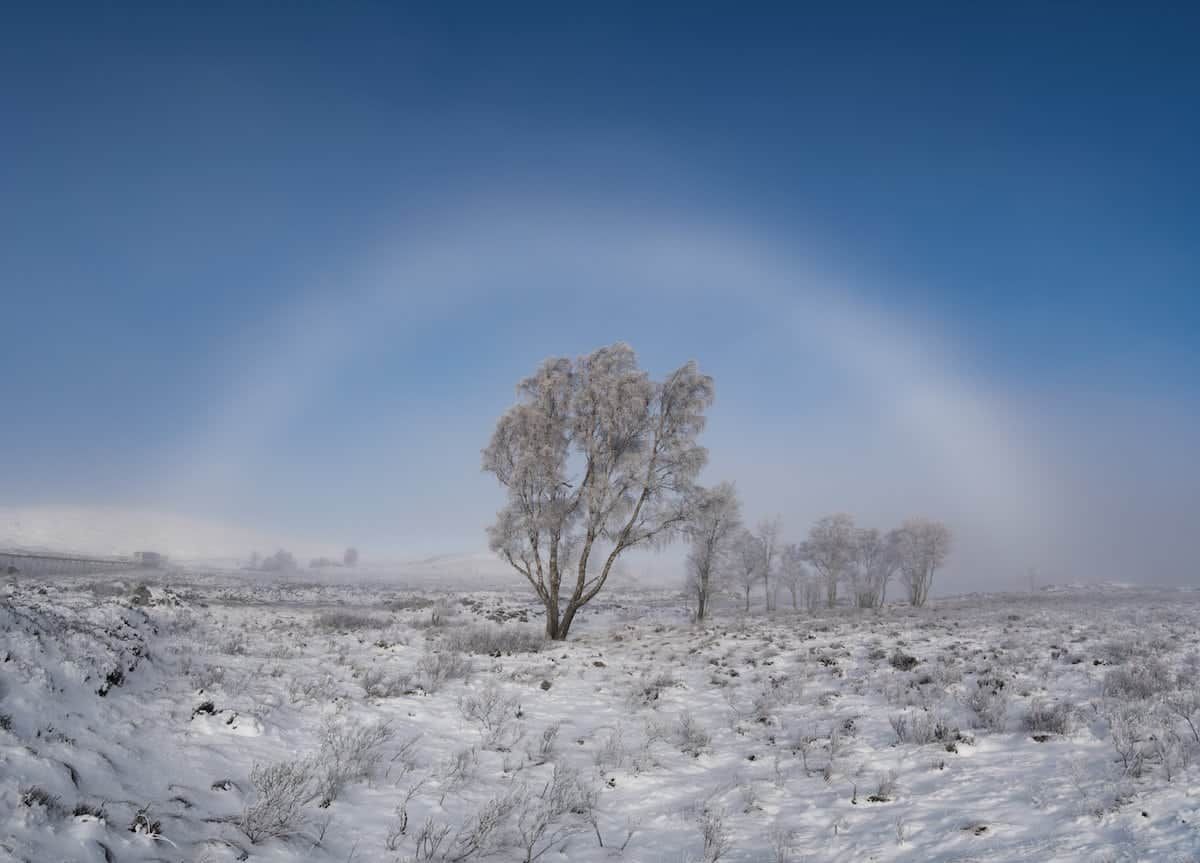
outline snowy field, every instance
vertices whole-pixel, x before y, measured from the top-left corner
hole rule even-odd
[[[681,599],[668,593],[607,593],[588,606],[568,643],[540,643],[540,609],[517,591],[433,592],[386,586],[268,582],[252,576],[179,573],[9,581],[0,596],[0,859],[39,861],[524,861],[1071,861],[1200,860],[1200,592],[1099,589],[936,601],[927,609],[739,616],[730,605],[705,626],[692,625]]]

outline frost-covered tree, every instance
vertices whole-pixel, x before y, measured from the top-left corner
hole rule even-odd
[[[836,607],[838,583],[845,579],[854,559],[855,524],[851,515],[840,513],[821,518],[811,527],[807,540],[803,543],[804,559],[814,568],[825,587],[827,605],[831,608]]]
[[[348,567],[353,567],[357,565],[359,558],[359,553],[357,549],[349,546],[344,552],[343,557],[343,564]]]
[[[752,590],[762,579],[763,546],[758,537],[751,531],[744,529],[739,531],[734,539],[729,564],[730,579],[743,593],[746,612],[750,610],[750,601]]]
[[[781,529],[781,519],[777,516],[772,519],[765,519],[759,522],[755,535],[762,547],[761,558],[761,576],[763,583],[766,600],[766,611],[772,611],[774,604],[774,592],[772,588],[772,578],[779,556],[779,536]]]
[[[898,531],[883,533],[873,528],[857,529],[854,535],[854,558],[851,570],[854,596],[857,606],[864,608],[881,608],[886,599],[886,586],[899,567],[898,544]]]
[[[696,604],[696,621],[702,621],[706,618],[711,599],[719,581],[734,539],[741,528],[740,504],[733,483],[724,482],[710,489],[698,489],[691,510],[692,514],[685,529],[691,545],[687,561],[686,590]]]
[[[507,491],[507,501],[489,530],[490,545],[531,584],[546,609],[546,637],[565,640],[577,611],[601,591],[619,555],[628,549],[667,541],[686,524],[695,478],[708,457],[696,440],[713,399],[713,381],[690,362],[655,382],[639,367],[633,349],[620,342],[576,359],[551,358],[518,386],[519,402],[501,416],[483,458],[483,469],[494,474]]]
[[[935,571],[944,563],[950,548],[951,532],[944,523],[923,518],[915,518],[905,522],[897,532],[897,547],[900,571],[908,589],[910,603],[915,607],[923,606],[927,600]]]
[[[875,563],[875,571],[873,576],[878,586],[879,606],[886,604],[887,586],[899,570],[901,561],[900,556],[900,529],[894,529],[887,532],[882,538],[883,546],[882,551]]]
[[[263,571],[274,572],[293,572],[298,569],[298,565],[294,556],[291,552],[281,549],[274,554],[262,559],[260,567]]]
[[[849,569],[852,595],[856,605],[861,608],[873,608],[878,606],[878,590],[872,577],[877,562],[882,552],[882,537],[879,531],[873,528],[856,528],[853,537],[854,551],[852,563]]]
[[[790,543],[784,546],[780,554],[779,579],[789,592],[792,600],[793,609],[799,609],[799,601],[804,583],[809,577],[805,564],[802,546],[795,543]]]

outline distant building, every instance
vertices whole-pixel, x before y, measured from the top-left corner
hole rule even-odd
[[[166,561],[166,556],[160,553],[151,551],[140,551],[133,553],[134,561],[140,566],[148,568],[159,568],[165,565]]]

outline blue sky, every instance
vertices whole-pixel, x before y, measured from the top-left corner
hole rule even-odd
[[[656,373],[694,357],[717,378],[709,477],[738,479],[752,517],[779,511],[796,537],[818,513],[843,508],[882,525],[910,511],[944,515],[960,532],[960,577],[983,587],[1033,564],[1066,577],[1190,580],[1185,539],[1196,521],[1200,283],[1200,63],[1193,48],[1200,16],[1186,5],[1020,4],[985,10],[954,4],[846,4],[837,9],[598,4],[586,12],[556,5],[303,4],[9,6],[0,29],[0,288],[6,325],[0,344],[0,504],[72,503],[159,507],[407,554],[478,548],[500,493],[478,470],[478,452],[517,380],[544,357],[627,339]]]

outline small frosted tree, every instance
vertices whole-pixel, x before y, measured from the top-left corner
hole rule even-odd
[[[744,607],[747,613],[750,609],[751,594],[754,588],[762,579],[763,546],[756,535],[750,531],[743,529],[734,538],[729,564],[730,579],[741,591],[744,597]]]
[[[713,399],[713,382],[690,361],[656,383],[639,366],[630,346],[618,343],[577,359],[551,358],[518,386],[519,402],[502,415],[483,455],[483,469],[494,474],[506,490],[508,500],[489,529],[489,545],[530,583],[546,610],[546,637],[565,640],[577,612],[602,590],[617,559],[626,550],[668,541],[688,520],[694,482],[708,455],[696,442]]]
[[[810,529],[808,538],[802,546],[805,560],[815,569],[825,588],[827,607],[836,607],[838,584],[846,578],[854,558],[855,527],[853,518],[847,514],[842,513],[820,518]]]
[[[915,518],[905,522],[897,532],[897,547],[900,571],[908,590],[910,603],[915,607],[922,607],[927,600],[935,571],[943,565],[950,549],[951,532],[944,523],[923,518]]]
[[[774,592],[772,588],[772,578],[779,557],[780,549],[779,535],[781,530],[781,519],[777,516],[772,519],[765,519],[759,522],[755,535],[762,548],[760,565],[767,611],[771,611],[774,606]]]
[[[345,550],[343,557],[343,564],[348,567],[353,567],[357,565],[359,558],[359,554],[357,548],[350,547]]]
[[[261,569],[264,571],[286,573],[294,572],[298,569],[298,565],[294,556],[291,552],[281,549],[274,554],[261,560]]]
[[[791,597],[793,609],[798,610],[804,583],[809,576],[805,565],[803,551],[801,545],[794,543],[790,543],[784,546],[780,554],[779,581],[787,588]]]
[[[696,493],[691,517],[685,529],[691,544],[687,562],[686,590],[695,603],[697,622],[706,619],[712,595],[719,581],[734,539],[741,527],[740,503],[733,484],[726,482],[709,489],[700,489]]]
[[[882,538],[883,546],[881,553],[876,561],[873,578],[877,582],[880,608],[886,603],[887,589],[889,583],[899,570],[901,562],[900,553],[900,529],[894,529],[887,532]]]
[[[856,531],[854,537],[854,559],[851,567],[854,596],[857,605],[862,608],[880,608],[886,600],[886,587],[899,566],[898,549],[898,531],[892,531],[884,534],[873,528],[863,528]]]

